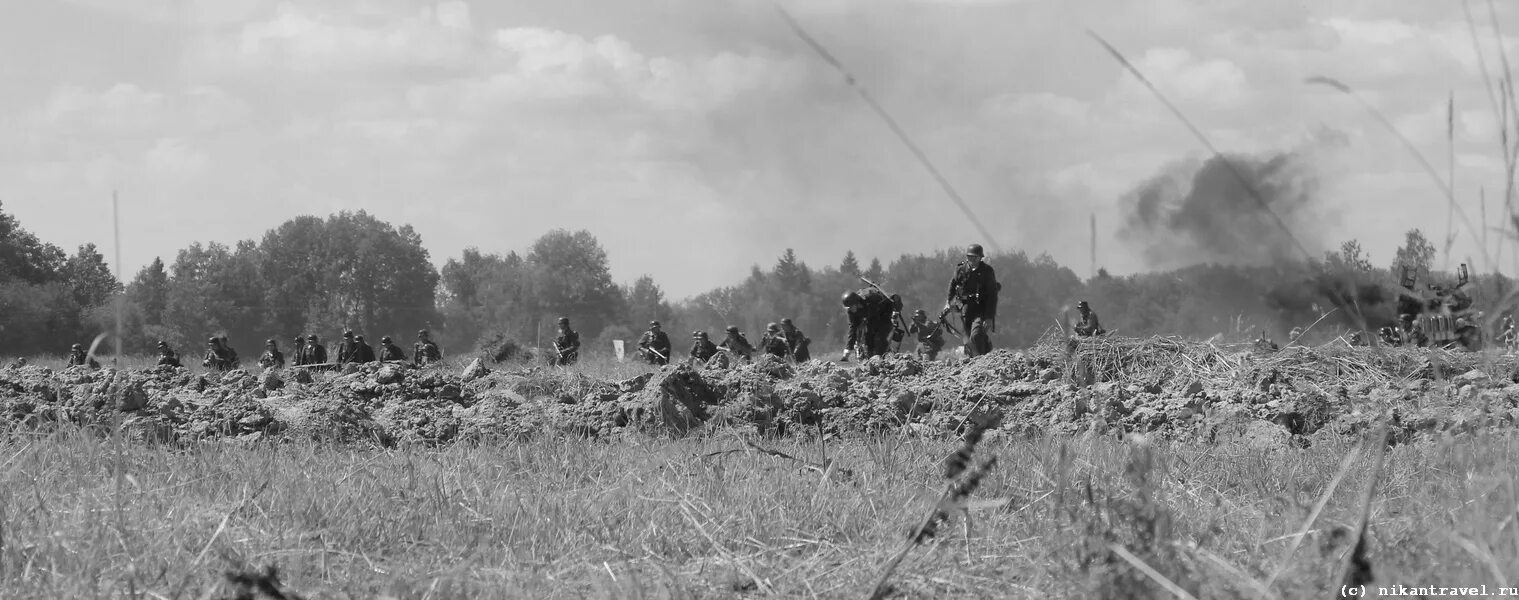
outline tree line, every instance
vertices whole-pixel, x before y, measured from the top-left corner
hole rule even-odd
[[[865,263],[849,251],[834,265],[812,267],[787,248],[769,265],[754,264],[743,280],[674,303],[647,274],[626,285],[613,282],[605,249],[588,231],[551,230],[518,252],[491,255],[472,248],[435,269],[421,238],[409,225],[396,227],[362,211],[292,218],[256,241],[191,243],[168,262],[156,258],[123,286],[92,243],[70,254],[37,238],[0,209],[0,329],[10,354],[57,354],[114,328],[118,311],[124,321],[123,349],[130,354],[151,354],[158,339],[184,350],[198,351],[209,337],[225,336],[248,353],[272,337],[286,348],[294,336],[315,334],[328,341],[350,329],[375,341],[386,334],[403,343],[424,327],[450,353],[469,352],[485,340],[509,339],[528,346],[547,347],[559,316],[570,317],[590,353],[611,352],[611,340],[636,340],[650,320],[659,320],[681,348],[688,332],[700,329],[716,335],[731,324],[756,338],[768,323],[790,317],[821,349],[842,348],[848,324],[839,301],[842,292],[866,287],[866,279],[903,298],[906,316],[920,308],[936,319],[962,247]],[[1205,264],[1172,271],[1113,276],[1102,270],[1085,280],[1047,255],[1015,251],[986,257],[1003,285],[993,342],[996,347],[1026,347],[1075,319],[1074,304],[1087,299],[1109,331],[1136,336],[1155,334],[1242,339],[1264,331],[1273,337],[1324,318],[1317,328],[1323,336],[1365,325],[1372,329],[1395,321],[1397,278],[1405,266],[1418,272],[1420,289],[1430,282],[1452,283],[1452,275],[1434,269],[1436,249],[1418,230],[1411,230],[1387,267],[1376,267],[1357,242],[1350,241],[1320,259],[1291,264],[1252,267]],[[1480,307],[1490,310],[1514,286],[1505,276],[1481,275],[1472,282]]]

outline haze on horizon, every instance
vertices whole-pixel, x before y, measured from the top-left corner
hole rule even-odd
[[[92,241],[110,256],[112,190],[121,191],[124,277],[194,242],[253,240],[293,216],[363,209],[388,222],[415,226],[439,266],[471,245],[485,252],[520,251],[554,228],[589,229],[606,247],[617,282],[650,274],[674,300],[742,280],[751,264],[770,265],[788,247],[815,268],[835,263],[850,249],[865,262],[984,241],[928,174],[837,73],[791,33],[768,1],[525,0],[517,2],[370,0],[143,0],[43,0],[0,20],[0,201],[29,231],[68,250]],[[1497,126],[1461,2],[1327,0],[1307,6],[1239,0],[823,0],[783,3],[924,148],[997,238],[987,245],[1048,254],[1085,277],[1089,260],[1088,220],[1096,214],[1100,265],[1117,274],[1167,266],[1117,239],[1133,191],[1208,154],[1182,124],[1085,34],[1091,28],[1115,44],[1225,152],[1265,156],[1312,147],[1311,251],[1323,251],[1354,237],[1384,266],[1408,229],[1418,226],[1443,250],[1448,208],[1436,185],[1392,135],[1347,96],[1303,81],[1319,74],[1351,85],[1446,175],[1448,102],[1454,97],[1456,191],[1471,220],[1480,219],[1479,190],[1485,189],[1487,222],[1500,223],[1504,175]],[[1482,264],[1480,244],[1457,219],[1451,258]],[[1471,2],[1489,69],[1498,62],[1485,1]],[[1519,7],[1500,2],[1499,23],[1513,24]],[[1519,59],[1512,25],[1504,45]]]

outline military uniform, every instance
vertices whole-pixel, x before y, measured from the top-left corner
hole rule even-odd
[[[810,341],[792,322],[788,317],[781,322],[781,329],[787,342],[789,354],[796,363],[802,363],[810,360],[810,353],[809,349]]]
[[[291,366],[302,366],[308,364],[307,359],[307,349],[304,338],[300,336],[296,336],[292,341]]]
[[[81,344],[74,344],[71,349],[68,359],[68,366],[87,366],[92,369],[100,368],[99,362],[90,357]]]
[[[1078,309],[1082,317],[1081,321],[1075,326],[1075,333],[1079,336],[1086,337],[1090,337],[1103,335],[1106,331],[1101,327],[1097,313],[1091,310],[1086,302],[1083,301],[1078,304]]]
[[[668,365],[672,346],[667,334],[659,329],[659,322],[651,322],[649,330],[644,333],[639,342],[640,352],[648,363],[656,365]]]
[[[718,347],[712,343],[705,332],[693,332],[692,338],[693,342],[689,353],[691,358],[699,363],[705,363],[718,353]]]
[[[218,339],[212,338],[208,343],[207,353],[203,360],[202,366],[220,371],[228,371],[238,368],[239,362],[234,352]]]
[[[908,325],[908,333],[914,335],[917,341],[915,352],[921,358],[932,361],[936,360],[937,354],[941,351],[945,344],[942,327],[939,323],[929,323],[925,312],[920,310],[915,313],[913,321]]]
[[[765,353],[783,359],[787,358],[790,349],[787,340],[776,323],[771,323],[767,328],[766,333],[762,336],[760,347]]]
[[[726,331],[727,335],[725,339],[718,347],[727,350],[726,354],[730,355],[734,358],[741,358],[749,361],[755,351],[754,347],[738,329],[736,326],[729,326]]]
[[[403,351],[399,346],[395,345],[390,337],[382,337],[381,344],[380,360],[386,362],[405,362],[407,358]]]
[[[578,333],[570,329],[570,321],[562,316],[559,320],[560,332],[553,342],[556,353],[553,363],[564,367],[578,362],[578,354],[581,344]]]
[[[269,340],[266,346],[266,350],[259,360],[259,365],[265,369],[279,369],[285,366],[285,358],[283,354],[274,344],[273,340]]]
[[[353,355],[356,350],[357,345],[354,339],[354,335],[352,331],[345,331],[343,335],[343,340],[341,341],[337,350],[336,362],[340,365],[352,362]]]
[[[978,356],[991,352],[991,347],[988,332],[989,326],[994,328],[1000,284],[996,281],[994,269],[983,260],[972,267],[969,259],[957,265],[955,274],[948,287],[946,305],[960,301],[962,323],[967,336],[966,356]],[[967,257],[983,257],[981,246],[972,244],[967,251]]]
[[[170,348],[166,342],[160,341],[157,345],[159,356],[155,366],[169,366],[178,368],[183,366],[177,354]]]
[[[428,330],[419,330],[418,335],[418,341],[414,343],[413,358],[414,364],[419,367],[439,362],[442,360],[441,350],[437,344],[430,340]]]
[[[846,342],[845,361],[851,351],[857,351],[862,360],[875,356],[887,354],[890,350],[890,339],[895,327],[895,313],[899,309],[890,298],[878,289],[871,287],[846,294],[844,302],[846,307],[855,306],[854,310],[848,310],[848,336]]]
[[[318,336],[314,335],[307,336],[306,357],[304,364],[309,365],[325,365],[328,361],[328,357],[326,347],[320,344]]]
[[[362,363],[374,362],[377,359],[373,348],[365,341],[363,336],[356,336],[354,339],[355,343],[352,354],[349,357],[349,362]]]

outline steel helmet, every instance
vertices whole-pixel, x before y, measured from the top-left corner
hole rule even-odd
[[[726,328],[727,333],[738,333],[740,329],[736,326],[731,326],[731,325]]]
[[[388,336],[384,336],[381,338],[381,342],[387,344],[392,342],[392,338]]]
[[[856,304],[863,304],[863,299],[856,291],[848,291],[843,294],[840,301],[845,305]]]
[[[970,244],[966,251],[966,256],[984,257],[984,253],[981,244]]]

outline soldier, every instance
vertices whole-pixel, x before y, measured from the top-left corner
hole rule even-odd
[[[340,365],[350,362],[356,349],[356,344],[354,340],[354,332],[351,330],[345,330],[341,341],[337,351],[336,363]]]
[[[1257,351],[1275,351],[1279,350],[1279,346],[1275,342],[1268,338],[1263,328],[1261,329],[1258,338],[1254,341],[1254,346]]]
[[[318,335],[312,334],[307,337],[307,346],[306,360],[305,364],[310,365],[325,365],[328,361],[326,347],[319,343]]]
[[[943,337],[942,326],[938,323],[928,323],[926,311],[919,309],[914,312],[912,321],[908,327],[908,332],[914,335],[917,339],[916,354],[921,358],[931,361],[936,360],[937,355],[946,343]]]
[[[780,324],[783,333],[787,341],[789,354],[796,363],[802,363],[810,360],[810,352],[808,348],[810,341],[793,323],[791,318],[783,318]]]
[[[277,347],[276,341],[272,338],[266,340],[265,351],[258,361],[260,366],[267,370],[270,369],[279,369],[285,366],[285,358],[283,354]]]
[[[948,312],[956,301],[960,302],[963,327],[968,338],[964,353],[969,357],[983,355],[992,351],[987,329],[995,333],[995,321],[998,296],[1000,285],[996,280],[994,271],[991,266],[983,262],[984,252],[980,244],[971,244],[966,251],[966,260],[957,265],[956,272],[949,285],[944,312]]]
[[[659,321],[651,321],[648,329],[639,341],[640,352],[650,364],[659,365],[668,365],[671,348],[671,343],[667,334],[662,331]]]
[[[305,344],[305,340],[302,336],[298,335],[292,339],[292,366],[302,366],[308,364],[307,349]]]
[[[1106,331],[1101,327],[1097,314],[1091,310],[1087,301],[1083,300],[1078,303],[1077,308],[1083,319],[1074,328],[1076,335],[1084,337],[1090,337],[1103,335]]]
[[[82,344],[75,343],[71,346],[71,350],[68,359],[67,366],[87,366],[92,369],[98,369],[100,366],[98,362],[87,354]]]
[[[708,334],[704,331],[693,331],[692,336],[693,343],[690,352],[691,359],[699,364],[704,364],[717,354],[718,350],[717,346],[710,341]]]
[[[441,351],[438,345],[432,341],[428,330],[422,329],[417,332],[418,341],[414,343],[413,359],[415,366],[420,367],[440,362],[442,360]]]
[[[407,358],[401,348],[393,343],[392,338],[388,336],[382,336],[379,360],[383,362],[405,362]]]
[[[558,318],[559,335],[552,341],[556,352],[554,365],[567,366],[578,362],[578,354],[581,344],[578,333],[571,329],[570,319],[566,317]]]
[[[1304,332],[1301,327],[1293,327],[1289,332],[1289,346],[1298,342]]]
[[[787,357],[789,353],[789,347],[788,342],[781,330],[779,324],[772,322],[767,325],[766,333],[762,336],[760,347],[764,352],[773,356],[783,359]]]
[[[1505,347],[1512,350],[1519,341],[1519,332],[1516,332],[1515,321],[1512,315],[1505,315],[1501,323],[1501,329],[1500,338],[1503,342]]]
[[[1413,314],[1403,314],[1401,317],[1403,323],[1401,345],[1407,346],[1424,347],[1428,345],[1428,338]]]
[[[726,329],[726,339],[717,347],[724,350],[734,359],[741,358],[745,360],[751,360],[751,356],[755,351],[754,347],[740,331],[738,327],[729,325]]]
[[[208,339],[207,352],[203,360],[202,366],[220,371],[228,371],[238,368],[238,362],[235,356],[220,338],[213,337]]]
[[[1402,340],[1398,330],[1391,326],[1384,326],[1379,329],[1379,339],[1383,345],[1391,347],[1401,346]]]
[[[365,340],[364,336],[359,335],[354,337],[354,349],[352,354],[349,358],[349,362],[362,363],[374,362],[376,358],[374,350]]]
[[[155,366],[169,366],[179,368],[183,366],[176,352],[163,340],[157,341],[157,349],[159,356]]]
[[[1355,330],[1350,333],[1347,342],[1351,347],[1366,345],[1364,332],[1360,330]]]
[[[845,350],[839,361],[848,362],[851,353],[857,351],[862,360],[889,353],[890,336],[895,328],[899,315],[892,299],[876,288],[872,287],[845,293],[841,300],[847,312],[849,331]]]

